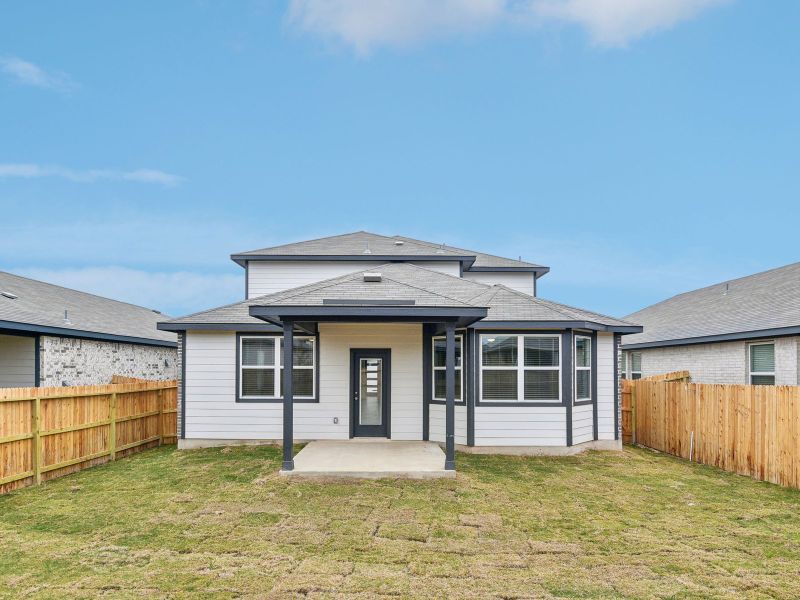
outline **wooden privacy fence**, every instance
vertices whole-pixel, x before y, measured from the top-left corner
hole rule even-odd
[[[622,380],[620,409],[621,415],[622,440],[624,444],[632,444],[636,443],[635,438],[635,412],[632,397],[632,388],[629,384],[631,380]],[[682,381],[687,382],[691,379],[689,371],[676,371],[652,376],[645,379],[647,381]]]
[[[93,386],[0,389],[0,493],[39,483],[131,454],[160,444],[176,442],[177,385],[175,381],[148,381],[114,377],[114,384]]]
[[[655,381],[643,379],[623,382],[623,402],[627,394],[631,410],[630,427],[627,433],[632,442],[693,461],[785,486],[800,487],[800,386],[767,386],[695,384],[678,381]]]

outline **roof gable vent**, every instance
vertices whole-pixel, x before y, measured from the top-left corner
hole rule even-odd
[[[363,282],[382,282],[382,274],[378,272],[365,272],[363,275]]]

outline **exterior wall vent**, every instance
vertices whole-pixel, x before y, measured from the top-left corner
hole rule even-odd
[[[378,272],[365,272],[363,275],[363,282],[382,282],[382,274]]]

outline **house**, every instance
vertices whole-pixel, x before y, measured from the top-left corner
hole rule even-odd
[[[622,371],[624,376],[635,379],[640,377],[675,371],[689,371],[693,382],[715,384],[800,385],[800,262],[725,282],[675,296],[625,317],[644,326],[643,333],[627,336],[623,345]]]
[[[548,452],[568,453],[590,448],[620,448],[616,358],[620,335],[642,331],[639,325],[537,298],[537,280],[549,271],[544,266],[405,237],[359,232],[234,254],[231,258],[245,269],[246,300],[158,324],[162,330],[179,332],[182,371],[179,407],[179,448],[278,440],[284,444],[284,472],[294,469],[291,440],[346,440],[363,437],[432,441],[446,444],[446,468],[453,469],[455,444],[468,451]]]
[[[177,343],[175,334],[157,330],[156,323],[164,316],[153,310],[34,280],[0,271],[0,387],[17,387],[110,384],[113,374],[151,379],[174,379],[176,375]]]

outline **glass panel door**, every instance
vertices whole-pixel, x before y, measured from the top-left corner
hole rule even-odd
[[[360,363],[360,397],[359,425],[381,425],[382,421],[383,360],[379,358],[361,358]]]

